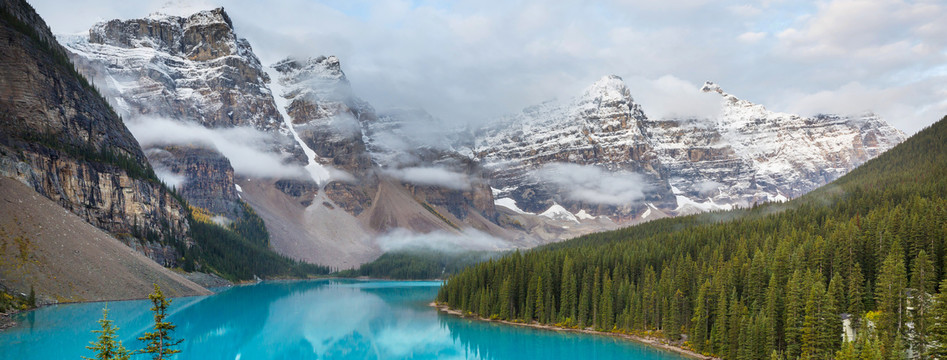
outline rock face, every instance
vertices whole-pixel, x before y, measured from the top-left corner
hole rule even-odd
[[[177,191],[189,201],[215,214],[223,215],[231,219],[239,218],[243,214],[243,210],[234,182],[234,172],[229,160],[218,152],[201,147],[182,145],[171,145],[158,148],[152,148],[148,150],[148,157],[155,168],[186,176]]]
[[[63,37],[72,58],[83,72],[103,86],[105,95],[132,122],[148,122],[160,117],[184,123],[195,123],[214,131],[238,127],[255,129],[264,143],[257,146],[283,157],[286,163],[301,165],[306,161],[301,148],[292,140],[279,112],[267,84],[270,80],[247,41],[236,36],[230,19],[222,7],[197,13],[187,17],[154,14],[144,19],[114,20],[97,24],[90,29],[88,37],[78,36]],[[167,143],[145,144],[150,161],[159,167],[159,173],[185,179],[181,186],[182,194],[191,204],[232,219],[239,217],[243,209],[236,191],[232,166],[215,145],[187,143],[180,144],[169,138]]]
[[[57,43],[46,25],[25,1],[5,0],[0,3],[3,13],[0,35],[4,40],[0,45],[0,175],[15,178],[99,228],[114,233],[153,233],[158,239],[186,241],[187,223],[184,209],[158,182],[136,140],[109,106],[85,80],[77,74],[66,56],[66,51]]]
[[[378,188],[371,159],[363,140],[361,121],[370,121],[376,118],[374,110],[369,104],[354,96],[337,58],[333,56],[312,58],[303,60],[285,59],[272,66],[274,76],[274,95],[282,105],[293,133],[302,144],[313,153],[311,161],[324,168],[327,182],[329,176],[343,180],[329,183],[325,189],[327,196],[356,217],[371,205],[372,196]]]
[[[654,143],[645,134],[646,117],[619,76],[607,76],[590,86],[581,97],[566,103],[547,103],[527,108],[521,112],[498,120],[495,124],[478,132],[474,152],[488,169],[491,186],[496,190],[496,198],[512,198],[523,211],[541,213],[556,204],[562,204],[572,212],[587,208],[597,215],[607,215],[618,221],[630,220],[647,210],[647,202],[666,208],[674,205],[674,200],[667,179],[667,171],[659,160]],[[640,176],[644,190],[636,202],[619,205],[603,203],[595,204],[576,196],[566,196],[573,184],[550,181],[549,176],[563,176],[555,171],[543,171],[545,167],[556,164],[578,164],[592,173],[597,169],[606,172],[633,174]]]
[[[783,200],[801,195],[837,178],[902,141],[905,135],[871,113],[855,117],[828,115],[809,117],[774,112],[724,92],[717,85],[707,82],[701,91],[718,93],[723,96],[721,115],[712,119],[648,119],[633,101],[620,77],[608,76],[595,83],[578,99],[566,104],[547,103],[525,109],[522,113],[501,119],[478,135],[474,153],[492,170],[491,183],[500,198],[510,198],[522,210],[538,213],[559,202],[573,213],[583,210],[592,215],[605,215],[619,222],[647,218],[655,210],[670,214],[683,214],[751,205],[757,202]],[[569,198],[563,195],[568,189],[557,188],[541,169],[555,163],[594,165],[611,171],[622,170],[641,175],[651,184],[643,197],[631,203],[624,209]]]
[[[143,19],[115,20],[97,24],[90,29],[88,37],[68,37],[65,42],[82,71],[111,89],[120,89],[116,103],[117,109],[136,115],[147,115],[194,121],[211,128],[239,126],[248,126],[263,130],[279,130],[283,124],[266,86],[269,79],[247,41],[234,35],[231,21],[221,7],[184,17],[155,14]]]

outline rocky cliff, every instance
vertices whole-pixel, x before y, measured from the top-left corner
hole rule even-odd
[[[188,224],[185,218],[185,210],[158,181],[137,142],[122,121],[89,83],[79,75],[43,21],[27,3],[17,0],[5,0],[0,3],[2,18],[0,34],[4,40],[0,47],[0,175],[15,178],[99,228],[114,233],[153,234],[152,238],[166,243],[174,239],[185,241]]]
[[[208,137],[198,142],[184,134],[174,134],[143,144],[151,162],[160,167],[159,175],[168,175],[167,182],[179,179],[182,194],[191,204],[233,220],[239,217],[243,208],[235,189],[234,170],[230,160],[222,154],[230,144],[211,140],[227,136],[218,132],[239,129],[253,136],[255,143],[249,145],[263,152],[271,152],[280,161],[300,167],[306,162],[302,150],[290,136],[268,87],[269,77],[247,41],[235,35],[231,19],[221,7],[184,17],[157,14],[141,19],[113,20],[97,24],[90,29],[88,36],[71,36],[61,37],[80,71],[98,82],[106,96],[131,123],[147,128],[149,122],[168,121],[186,126],[198,125],[209,130]]]
[[[717,85],[707,82],[701,91],[722,95],[721,112],[716,118],[694,119],[648,119],[631,97],[621,78],[608,75],[589,87],[582,96],[565,103],[547,103],[527,108],[522,112],[499,120],[479,133],[474,152],[492,171],[491,181],[501,205],[525,212],[539,213],[559,203],[573,214],[605,215],[618,222],[653,219],[657,214],[672,215],[724,209],[796,197],[837,178],[902,141],[905,135],[871,113],[857,116],[820,115],[811,117],[773,112],[724,92]],[[628,198],[624,207],[609,206],[608,200],[591,191],[576,193],[574,189],[591,190],[634,188],[615,180],[594,186],[600,177],[617,172],[646,181],[642,196]],[[575,172],[586,172],[596,177],[575,176]],[[588,165],[607,170],[603,172],[589,170]],[[549,168],[574,172],[545,171]]]
[[[570,102],[560,103],[550,102],[526,108],[520,113],[504,117],[477,133],[474,152],[490,171],[489,178],[498,198],[509,198],[514,200],[519,208],[527,212],[542,213],[557,203],[563,205],[574,213],[584,209],[596,215],[606,215],[620,222],[631,220],[648,210],[647,202],[665,208],[673,206],[674,200],[668,181],[668,173],[658,158],[657,145],[645,133],[646,117],[619,76],[607,76],[586,89],[583,95]],[[613,192],[637,192],[624,197],[617,203],[606,201],[572,191],[586,185],[591,185],[590,191]],[[635,181],[627,182],[617,179],[611,184],[595,184],[602,174],[616,174]],[[577,166],[563,168],[560,164],[573,164]],[[582,179],[588,175],[597,179]],[[582,176],[570,179],[574,175]]]

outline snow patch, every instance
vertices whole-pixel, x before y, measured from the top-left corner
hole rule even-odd
[[[515,200],[511,198],[502,198],[494,200],[495,206],[501,206],[508,209],[520,214],[535,215],[535,214],[527,212],[519,208],[516,204]]]
[[[580,223],[576,216],[560,205],[555,202],[551,207],[539,215],[555,220],[566,221],[570,221]]]
[[[271,79],[270,87],[277,109],[282,117],[285,124],[291,133],[296,142],[301,146],[307,158],[307,164],[304,168],[310,175],[313,180],[321,187],[328,183],[331,178],[330,170],[316,161],[316,154],[301,138],[297,132],[287,111],[289,103],[285,97],[284,88],[280,82],[280,74],[274,67],[268,67],[264,69]]]
[[[580,211],[575,214],[576,218],[583,220],[593,220],[597,218],[597,217],[592,215],[588,213],[583,209],[580,210]]]

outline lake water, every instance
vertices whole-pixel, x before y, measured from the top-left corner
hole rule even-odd
[[[272,282],[231,288],[211,296],[173,299],[169,318],[177,327],[175,337],[186,339],[176,359],[219,359],[236,360],[267,359],[673,359],[683,359],[678,355],[618,338],[533,329],[464,319],[440,313],[426,305],[435,297],[440,284],[435,282],[356,281],[352,280],[318,280],[314,281]],[[16,316],[19,326],[0,332],[0,359],[74,359],[94,355],[85,347],[92,339],[105,302],[52,306]],[[111,317],[120,328],[118,334],[127,347],[137,349],[143,347],[134,339],[149,329],[152,318],[147,301],[108,302]]]

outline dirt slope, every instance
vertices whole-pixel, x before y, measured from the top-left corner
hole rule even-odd
[[[16,180],[0,176],[0,284],[19,292],[28,293],[32,284],[41,302],[63,302],[129,299],[146,297],[152,290],[152,284],[157,283],[169,296],[187,296],[211,294],[208,290],[165,268],[133,250],[114,238]]]

